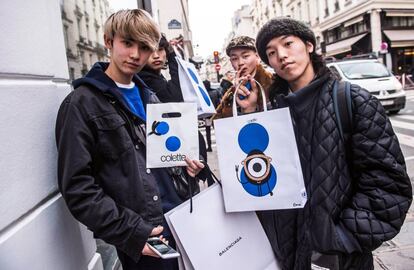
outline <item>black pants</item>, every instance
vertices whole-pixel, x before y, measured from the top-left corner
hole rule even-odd
[[[210,150],[211,148],[212,150],[211,145],[211,127],[210,125],[206,125],[205,128],[206,132],[207,148],[208,149]]]
[[[148,256],[142,256],[137,264],[134,260],[133,260],[127,255],[121,251],[117,249],[118,257],[122,265],[123,270],[178,270],[178,259],[164,259],[156,258]]]

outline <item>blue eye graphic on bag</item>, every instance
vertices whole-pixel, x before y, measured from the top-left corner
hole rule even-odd
[[[273,195],[273,189],[275,188],[277,181],[277,175],[274,166],[271,164],[272,158],[263,154],[269,143],[269,136],[265,128],[261,125],[257,123],[251,123],[244,126],[240,131],[238,137],[238,143],[243,152],[247,154],[247,156],[241,163],[243,166],[239,174],[239,165],[235,165],[235,169],[237,178],[242,185],[246,192],[254,196],[259,197],[265,196],[268,194]]]
[[[163,121],[154,121],[151,128],[151,132],[147,135],[149,136],[153,134],[157,136],[161,136],[167,134],[169,130],[169,126],[167,122]],[[177,151],[181,146],[181,142],[179,138],[175,136],[171,136],[166,139],[165,145],[168,150],[172,152]]]
[[[193,81],[197,84],[198,88],[198,89],[202,95],[204,100],[209,107],[211,104],[211,102],[207,93],[206,92],[205,88],[204,90],[204,86],[201,82],[201,85],[196,75],[192,69],[191,68],[187,68],[187,70],[191,77]]]

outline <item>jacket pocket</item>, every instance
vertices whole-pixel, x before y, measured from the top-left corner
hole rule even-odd
[[[98,153],[100,153],[105,157],[111,159],[118,159],[124,152],[133,147],[132,142],[125,125],[125,120],[118,114],[114,113],[98,117],[93,120],[94,123],[97,129],[98,149]]]

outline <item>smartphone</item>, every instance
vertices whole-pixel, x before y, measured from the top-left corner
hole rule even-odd
[[[250,81],[247,81],[244,86],[250,91],[251,90],[251,86]],[[239,94],[239,98],[240,100],[244,100],[246,97],[242,95]]]
[[[152,237],[147,240],[147,244],[148,243],[150,248],[159,256],[163,259],[167,259],[179,257],[180,255],[178,252],[168,245],[166,244],[158,238],[156,237]]]

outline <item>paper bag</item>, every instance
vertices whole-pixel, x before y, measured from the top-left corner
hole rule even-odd
[[[210,116],[215,113],[216,113],[214,105],[210,98],[206,89],[193,64],[181,59],[180,57],[176,57],[178,64],[179,77],[180,85],[183,96],[184,102],[191,102],[197,104],[197,113],[200,118]]]
[[[233,117],[214,120],[219,167],[222,180],[224,201],[227,212],[296,208],[304,208],[307,198],[297,146],[289,109],[286,108],[268,111],[264,106],[266,111],[239,116],[233,103]],[[262,97],[266,96],[262,92]],[[265,99],[262,104],[266,104]]]
[[[186,166],[185,157],[199,160],[198,127],[196,105],[192,103],[164,103],[160,104],[147,104],[147,143],[146,152],[147,168],[171,167],[178,166]]]
[[[254,212],[232,213],[225,213],[221,188],[218,183],[204,190],[193,198],[193,212],[190,214],[190,202],[187,201],[165,214],[166,219],[170,227],[182,256],[186,269],[208,270],[213,269],[224,269],[275,270],[279,269],[270,244],[258,219]]]

